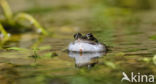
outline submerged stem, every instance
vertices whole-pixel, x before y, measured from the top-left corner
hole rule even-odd
[[[4,37],[4,38],[9,37],[8,34],[2,25],[1,23],[0,25],[0,31]]]
[[[0,4],[3,10],[4,14],[6,18],[9,22],[9,23],[13,24],[12,15],[13,15],[9,5],[8,4],[6,0],[0,0]]]
[[[32,17],[31,15],[24,13],[19,13],[15,18],[16,22],[17,21],[20,19],[25,19],[31,22],[35,27],[39,29],[39,32],[41,32],[45,35],[47,35],[48,34],[46,30],[39,24],[37,20]]]

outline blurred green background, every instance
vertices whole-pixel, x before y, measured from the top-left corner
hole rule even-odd
[[[6,0],[8,3],[12,11],[14,16],[22,12],[29,14],[34,17],[45,30],[48,31],[48,35],[41,35],[32,30],[36,28],[28,21],[19,21],[17,22],[23,26],[10,26],[9,22],[6,18],[4,14],[3,8],[1,6],[0,13],[0,22],[11,35],[11,37],[7,39],[0,38],[0,84],[115,84],[133,84],[127,81],[121,82],[122,77],[122,72],[125,72],[129,74],[133,72],[137,74],[139,72],[144,75],[145,74],[151,74],[156,75],[156,27],[156,5],[155,7],[156,1],[152,0]],[[75,59],[68,56],[69,53],[63,52],[71,41],[73,40],[73,34],[77,32],[85,33],[92,32],[98,40],[102,43],[106,44],[110,49],[107,54],[102,56],[103,57],[89,59],[90,61],[87,65],[95,63],[94,67],[83,66],[81,67],[76,67]],[[148,84],[144,82],[139,84]],[[13,30],[20,30],[18,32]],[[10,29],[14,31],[10,32]]]

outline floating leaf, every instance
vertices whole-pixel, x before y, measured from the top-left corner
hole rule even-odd
[[[34,51],[41,50],[38,48],[33,48]]]
[[[43,57],[48,57],[49,59],[52,55],[52,53],[46,53],[46,55],[45,53]]]
[[[153,40],[156,40],[156,35],[154,35],[152,36],[148,37]]]
[[[27,49],[16,47],[9,47],[11,48],[7,48],[7,50],[11,50],[22,51],[26,50]]]
[[[55,52],[51,52],[44,54],[43,58],[44,57],[46,57],[51,58],[59,55]]]
[[[52,57],[57,56],[59,55],[55,52],[53,52],[51,56],[54,56]]]
[[[123,52],[118,52],[120,53],[116,53],[116,56],[124,56],[126,54]]]
[[[156,55],[155,54],[153,58],[153,62],[156,66]]]
[[[151,59],[146,57],[142,59],[143,61],[148,63],[152,60]]]
[[[113,62],[107,61],[106,60],[105,64],[110,67],[114,69],[116,68],[116,66]]]
[[[51,46],[47,45],[49,46],[44,46],[38,48],[41,50],[47,50],[51,49]]]

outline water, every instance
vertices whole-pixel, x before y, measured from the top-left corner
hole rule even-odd
[[[138,11],[132,9],[128,9],[119,7],[106,6],[100,2],[77,0],[73,1],[69,0],[65,2],[61,2],[63,0],[46,3],[41,3],[44,1],[42,0],[32,3],[38,4],[39,7],[43,8],[42,11],[36,11],[36,8],[27,1],[31,0],[23,0],[18,2],[21,7],[15,6],[15,1],[10,1],[12,8],[15,12],[26,11],[36,17],[42,25],[44,25],[51,34],[48,36],[42,36],[37,34],[33,32],[28,32],[21,34],[13,35],[12,38],[3,44],[3,49],[0,50],[0,83],[5,84],[115,84],[113,83],[121,84],[122,72],[128,73],[132,72],[144,74],[151,74],[156,75],[156,70],[155,65],[152,59],[155,54],[156,47],[154,36],[156,35],[155,22],[155,9]],[[68,44],[73,40],[73,33],[80,32],[85,34],[91,31],[100,42],[105,44],[109,47],[109,51],[106,53],[96,53],[88,54],[70,53],[64,52],[67,48]],[[33,50],[34,46],[40,49]],[[6,49],[11,46],[14,49]],[[125,81],[124,84],[131,84]],[[19,48],[21,49],[15,49],[15,47]],[[27,4],[32,6],[25,5]]]

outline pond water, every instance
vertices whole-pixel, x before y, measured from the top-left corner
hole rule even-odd
[[[109,6],[100,0],[96,1],[92,0],[66,0],[68,1],[60,0],[47,0],[47,2],[44,0],[33,0],[35,1],[27,0],[9,0],[9,3],[14,12],[17,13],[23,11],[31,14],[49,31],[50,35],[48,36],[43,36],[33,32],[28,32],[21,34],[14,34],[8,41],[1,44],[2,49],[0,51],[0,84],[115,84],[121,84],[121,80],[123,76],[121,72],[126,72],[129,76],[131,72],[145,74],[150,75],[148,74],[156,75],[156,60],[152,57],[154,57],[156,49],[156,27],[156,20],[155,9],[141,9],[135,10],[132,8],[123,8],[119,6]],[[69,53],[65,52],[69,43],[73,40],[73,33],[80,32],[84,34],[89,32],[93,33],[98,40],[102,43],[106,44],[109,48],[109,52],[99,53]],[[132,83],[124,81],[122,84],[132,84]],[[21,5],[16,5],[17,3]]]

